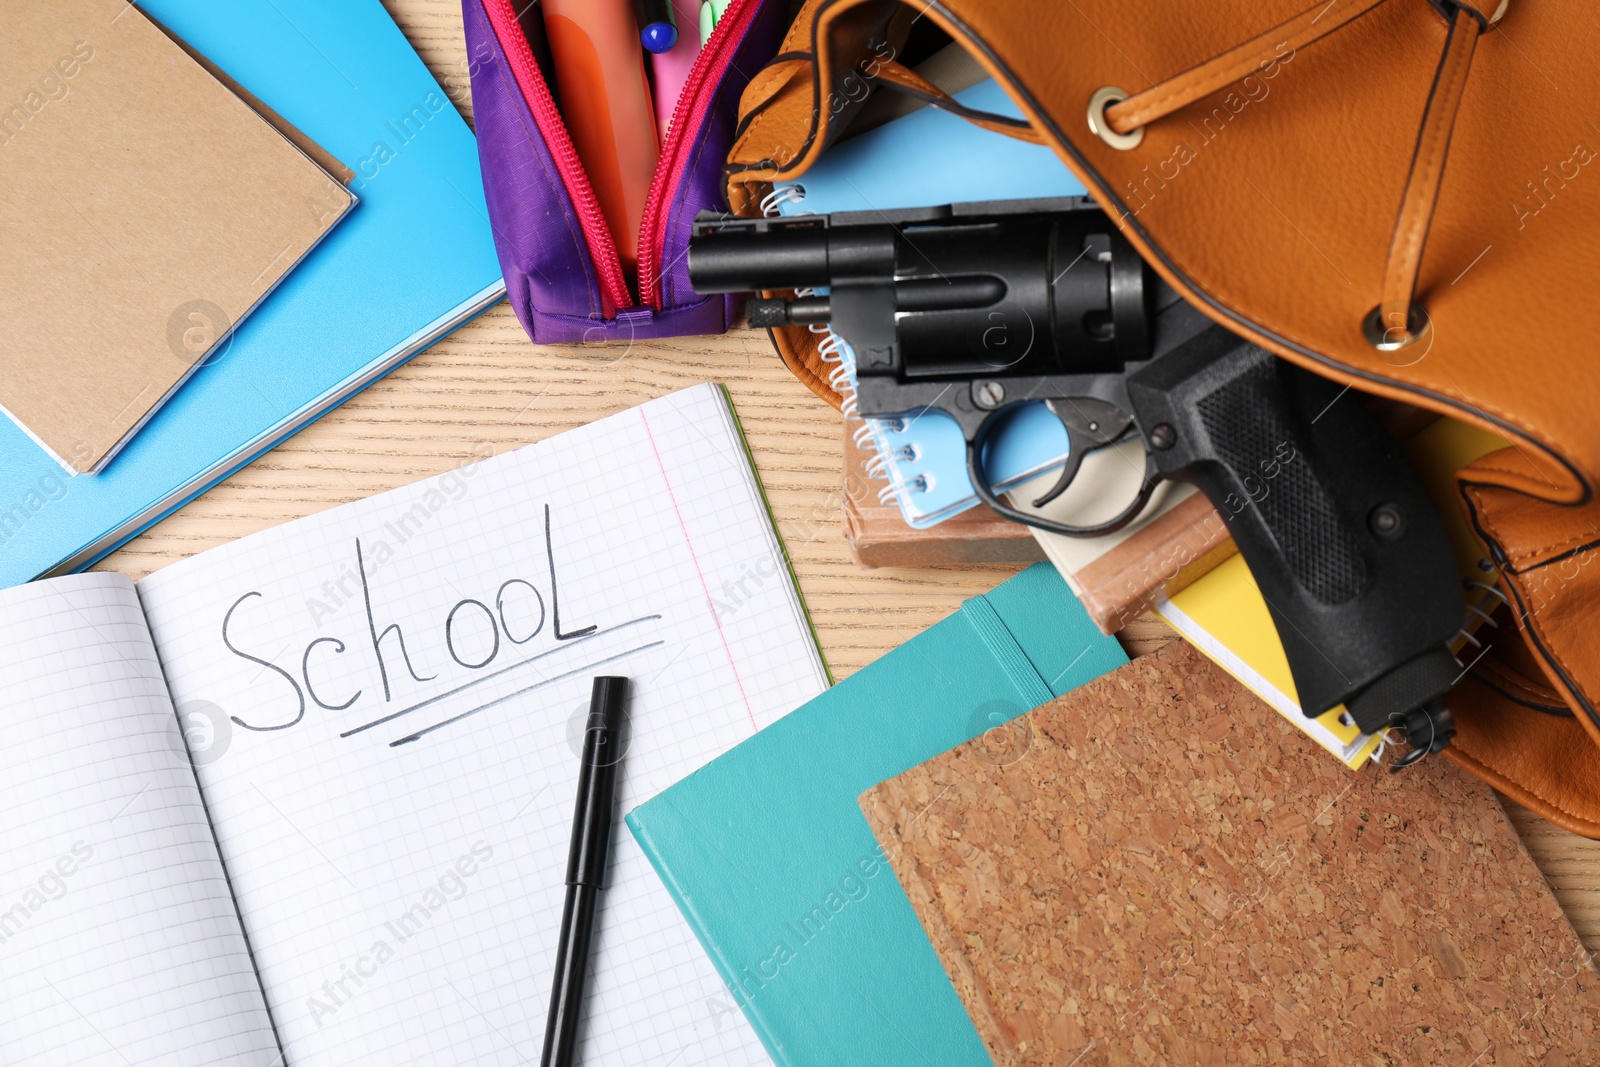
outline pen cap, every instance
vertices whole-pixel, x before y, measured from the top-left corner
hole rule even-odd
[[[678,42],[677,16],[671,0],[633,0],[642,43],[645,49],[652,54],[660,54],[670,51]]]
[[[702,45],[708,42],[716,26],[729,6],[730,0],[703,0],[699,12],[699,24],[702,41]]]
[[[619,676],[601,676],[594,679],[588,720],[586,724],[578,779],[575,815],[567,868],[566,884],[604,886],[615,800],[616,779],[625,744],[625,707],[630,680]]]

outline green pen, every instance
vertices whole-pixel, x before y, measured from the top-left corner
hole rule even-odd
[[[699,27],[703,46],[708,42],[717,23],[733,0],[703,0],[699,12]]]

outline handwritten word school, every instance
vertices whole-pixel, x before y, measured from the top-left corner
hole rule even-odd
[[[395,700],[400,668],[416,683],[429,682],[439,675],[418,673],[402,625],[391,622],[385,626],[375,610],[366,559],[359,536],[351,546],[364,611],[365,632],[357,635],[313,637],[301,649],[287,667],[259,650],[243,648],[236,636],[243,619],[265,599],[261,590],[246,591],[234,600],[221,621],[221,640],[229,653],[270,672],[279,680],[281,695],[273,701],[282,714],[248,722],[234,715],[229,718],[243,729],[266,732],[292,728],[304,720],[309,704],[328,711],[342,711],[381,691],[384,703]],[[439,625],[444,649],[457,667],[471,672],[487,668],[507,651],[526,644],[545,631],[547,622],[554,641],[561,642],[590,635],[598,628],[593,624],[570,630],[564,629],[560,613],[556,553],[552,538],[549,505],[544,506],[544,532],[548,578],[548,603],[543,590],[523,576],[509,576],[486,598],[463,597],[442,614]],[[359,654],[359,649],[371,650],[371,680],[354,688],[335,692],[328,671],[336,657]]]

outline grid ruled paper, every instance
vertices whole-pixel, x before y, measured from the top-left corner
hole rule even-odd
[[[670,1065],[767,1063],[767,1056],[619,816],[823,690],[827,678],[722,391],[705,384],[470,467],[255,535],[153,574],[138,587],[176,701],[211,703],[231,717],[231,736],[198,770],[289,1064],[525,1064],[539,1061],[562,897],[582,725],[593,675],[626,674],[634,681],[609,884],[598,923],[583,1046],[585,1062]]]
[[[264,1067],[279,1062],[279,1050],[134,586],[120,574],[85,574],[35,583],[0,592],[0,806],[6,825],[0,840],[0,1063],[90,1067],[161,1063]]]

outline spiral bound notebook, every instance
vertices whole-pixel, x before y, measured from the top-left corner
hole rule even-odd
[[[884,482],[879,492],[879,502],[898,506],[910,527],[927,528],[976,506],[979,502],[967,471],[966,442],[956,421],[938,411],[922,411],[897,419],[861,419],[855,412],[855,358],[849,344],[829,329],[821,347],[824,359],[836,364],[829,381],[845,398],[844,411],[847,419],[860,421],[852,431],[854,444],[875,453],[866,468],[869,477]],[[1064,464],[1069,443],[1063,426],[1041,403],[1022,406],[992,438],[983,458],[984,468],[997,493]]]
[[[830,148],[800,181],[779,184],[763,205],[767,214],[793,215],[847,211],[865,212],[993,199],[1024,199],[1084,195],[1085,189],[1049,149],[990,132],[937,108],[924,108]],[[964,438],[954,421],[936,412],[895,420],[865,420],[856,430],[856,444],[878,452],[868,472],[883,483],[879,502],[898,505],[907,523],[917,529],[931,526],[979,504],[967,473]],[[1039,404],[1023,409],[998,437],[984,465],[997,487],[1003,489],[1063,464],[1068,440],[1058,421]],[[846,415],[853,415],[854,363],[847,345],[827,328],[814,328],[824,336],[823,357],[838,365],[831,384],[847,397]],[[1018,117],[1021,111],[991,78],[953,95],[968,107]]]

